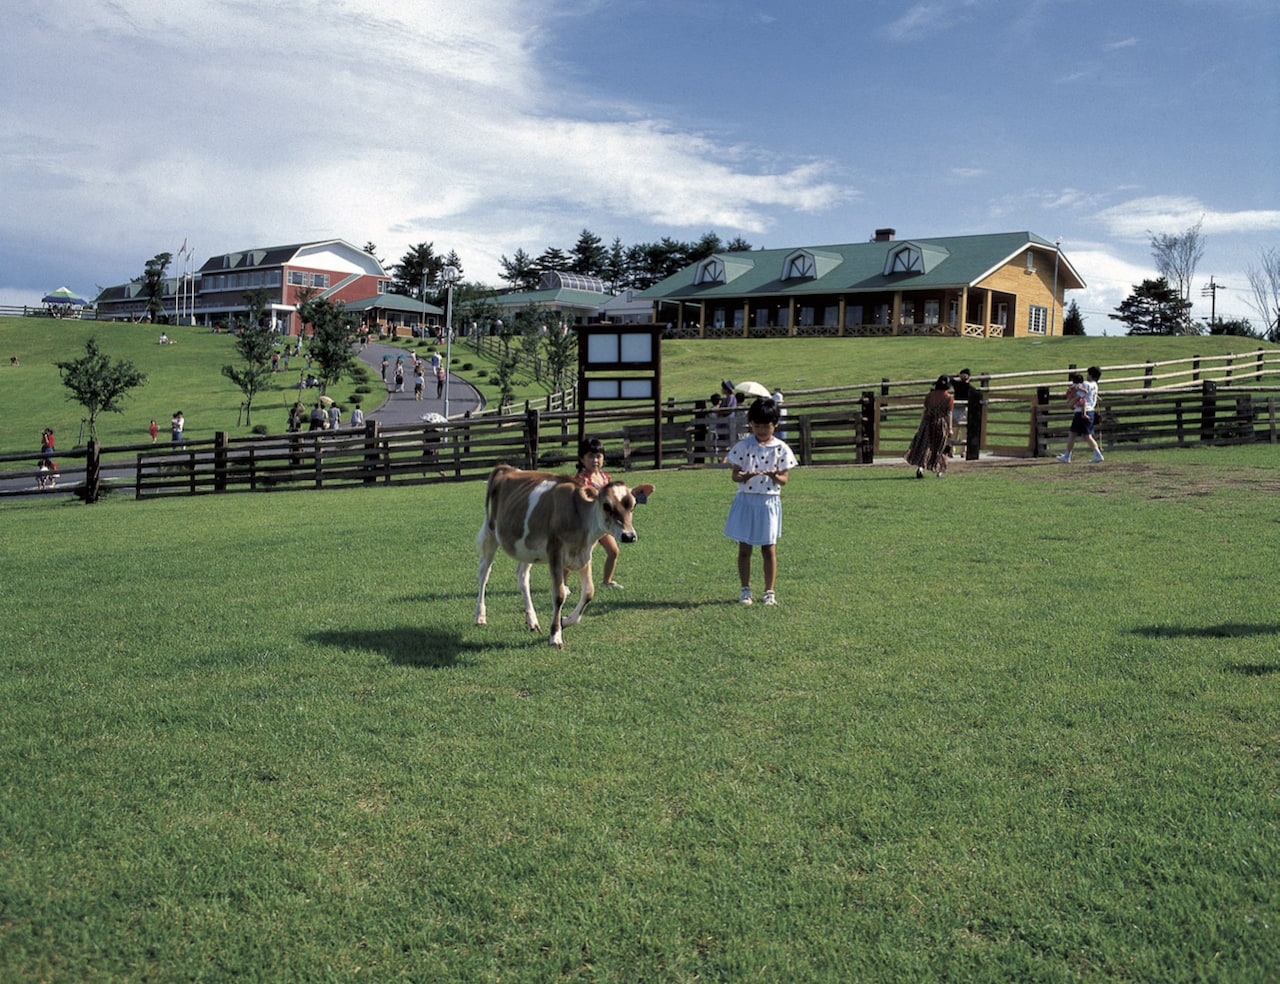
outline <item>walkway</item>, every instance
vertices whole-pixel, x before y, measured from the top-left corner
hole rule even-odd
[[[381,381],[381,361],[384,354],[389,357],[385,399],[373,409],[365,408],[366,419],[374,419],[384,426],[403,426],[420,424],[427,413],[444,414],[444,400],[436,398],[436,382],[429,372],[423,400],[418,401],[413,398],[412,356],[416,353],[429,366],[429,353],[424,349],[419,351],[414,338],[413,347],[386,344],[372,341],[356,356],[372,368],[374,393],[370,394],[371,400],[376,399]],[[449,416],[455,418],[482,408],[486,403],[474,386],[450,371],[448,380]],[[392,392],[396,356],[403,356],[405,367],[405,391],[400,393]]]

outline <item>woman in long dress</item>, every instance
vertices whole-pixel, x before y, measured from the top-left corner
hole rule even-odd
[[[948,375],[941,375],[935,382],[934,386],[925,397],[921,422],[904,457],[907,462],[917,467],[916,478],[923,478],[925,470],[933,471],[940,477],[946,472],[948,460],[947,449],[952,439],[952,414],[954,399],[949,390],[950,381]]]

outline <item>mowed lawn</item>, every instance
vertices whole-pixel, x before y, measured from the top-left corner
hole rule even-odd
[[[1280,551],[1275,449],[1256,447],[1111,456],[1102,464],[958,462],[946,479],[915,481],[906,465],[797,470],[784,492],[777,608],[737,606],[736,547],[719,533],[734,487],[720,469],[635,474],[658,488],[637,514],[638,544],[623,546],[619,591],[603,591],[559,652],[525,630],[509,558],[494,565],[487,627],[472,626],[480,484],[225,496],[174,501],[16,502],[3,508],[0,644],[0,980],[1275,981],[1280,960],[1280,618],[1274,602],[1274,560]],[[547,621],[547,574],[534,571],[534,600]]]

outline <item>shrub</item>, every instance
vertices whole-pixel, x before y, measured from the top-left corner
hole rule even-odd
[[[358,394],[366,394],[372,392],[372,388],[367,385],[360,385],[354,388],[354,392]]]
[[[363,394],[358,391],[349,396],[349,402],[355,405],[360,405],[363,401]]]
[[[478,370],[477,375],[478,378],[485,378],[488,374],[488,370],[481,368],[483,369]]]
[[[257,424],[252,426],[251,431],[252,434],[262,436],[269,433],[269,427],[265,424]]]
[[[463,363],[461,367],[462,371],[470,371],[474,368],[472,362]],[[457,364],[459,360],[456,358],[453,359],[453,364]]]

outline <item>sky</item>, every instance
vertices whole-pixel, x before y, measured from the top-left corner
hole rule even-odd
[[[87,296],[140,275],[148,258],[188,246],[199,264],[222,252],[332,238],[375,247],[389,266],[417,242],[460,255],[465,278],[500,286],[501,257],[573,246],[582,230],[625,244],[716,234],[769,249],[860,242],[888,226],[902,239],[1026,230],[1055,241],[1089,286],[1073,293],[1090,334],[1124,332],[1108,315],[1154,268],[1149,239],[1200,225],[1205,249],[1196,272],[1193,315],[1210,316],[1201,288],[1215,278],[1218,316],[1258,319],[1246,274],[1280,239],[1280,7],[1275,0],[554,0],[181,0],[17,0],[0,11],[5,47],[0,77],[0,304],[30,304],[62,284]]]

